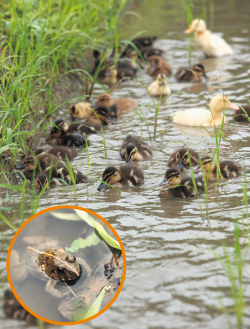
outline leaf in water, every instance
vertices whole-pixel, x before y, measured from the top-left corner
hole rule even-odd
[[[104,227],[86,212],[76,209],[75,210],[76,214],[89,225],[94,228],[105,241],[107,244],[116,249],[121,250],[121,248],[119,244],[115,239],[111,237]]]
[[[65,249],[66,251],[74,253],[80,249],[85,249],[83,248],[92,246],[97,245],[100,241],[99,237],[97,236],[95,232],[91,233],[86,239],[80,238],[78,238],[72,242],[71,246],[68,248],[67,246]]]
[[[84,317],[84,319],[86,319],[92,316],[93,316],[99,312],[101,307],[102,302],[104,298],[106,292],[110,291],[111,287],[112,286],[105,286],[101,291],[97,298],[96,299],[92,304],[88,310]]]
[[[51,213],[54,217],[64,220],[72,220],[77,221],[81,220],[77,214],[71,213],[67,213],[55,211],[51,211]]]

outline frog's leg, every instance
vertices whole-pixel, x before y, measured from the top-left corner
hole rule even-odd
[[[47,292],[53,296],[59,298],[63,297],[64,294],[55,289],[55,286],[58,281],[51,279],[49,279],[47,283],[45,288],[46,292]]]
[[[25,261],[21,261],[18,253],[16,250],[12,250],[10,258],[10,271],[11,277],[14,281],[18,283],[24,281],[28,275],[29,273],[27,265]]]

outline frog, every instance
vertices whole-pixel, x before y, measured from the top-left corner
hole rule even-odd
[[[69,286],[75,283],[80,278],[83,268],[89,278],[91,272],[90,268],[84,259],[75,256],[61,247],[58,241],[49,239],[48,242],[46,238],[34,237],[23,238],[23,242],[28,244],[22,257],[16,249],[12,249],[10,260],[10,264],[11,276],[14,282],[19,283],[23,282],[29,275],[31,275],[39,279],[47,282],[45,288],[46,292],[55,297],[60,298],[71,292],[69,291],[63,292],[56,289],[56,285],[59,281]],[[43,242],[39,243],[42,239]]]

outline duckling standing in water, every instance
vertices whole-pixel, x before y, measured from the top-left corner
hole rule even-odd
[[[138,101],[135,100],[131,98],[122,98],[115,100],[112,99],[110,95],[106,94],[103,94],[98,97],[97,101],[92,104],[92,107],[101,106],[107,107],[108,108],[115,105],[117,109],[117,114],[118,116],[126,113],[131,111],[135,111],[137,109],[138,105]]]
[[[103,173],[102,178],[103,183],[101,183],[98,187],[98,191],[99,191],[104,187],[106,186],[105,182],[106,183],[115,187],[120,188],[132,186],[138,186],[143,184],[144,178],[144,173],[142,169],[130,163],[125,165],[118,167],[109,167],[105,169]]]
[[[210,156],[205,156],[201,158],[202,166],[204,170],[205,175],[209,181],[212,180],[216,180],[218,176],[226,179],[230,178],[234,178],[240,175],[242,171],[242,168],[239,163],[232,161],[228,160],[220,161],[220,165],[219,169]],[[194,173],[197,173],[202,172],[202,168],[199,164],[198,166],[194,171]]]
[[[177,72],[175,76],[176,80],[180,82],[185,81],[187,82],[192,81],[200,81],[202,78],[203,77],[207,79],[208,77],[205,72],[204,66],[201,64],[197,64],[192,67],[194,68],[188,69],[181,69]]]
[[[54,138],[56,140],[56,144],[71,147],[86,147],[86,143],[85,138],[84,136],[78,133],[69,133],[66,128],[67,128],[67,123],[65,126],[65,121],[60,119],[55,121],[55,125],[51,130],[50,134],[46,140],[47,142],[51,142]],[[65,132],[64,128],[65,129],[67,130]]]
[[[206,29],[206,25],[203,19],[196,19],[194,20],[193,20],[190,26],[185,32],[187,34],[194,32],[194,38],[195,42],[201,49],[207,57],[221,57],[227,55],[233,54],[233,51],[231,47],[220,37],[216,35],[211,33],[210,31]]]
[[[166,185],[170,188],[161,190],[160,195],[161,198],[181,198],[196,197],[197,195],[194,186],[193,181],[191,177],[185,178],[182,179],[180,170],[176,169],[168,169],[165,174],[165,178],[160,185]],[[204,182],[201,176],[195,179],[195,181],[198,193],[200,194],[205,192],[204,183]]]
[[[172,73],[172,69],[169,64],[165,61],[165,59],[159,56],[151,56],[148,61],[149,63],[149,65],[147,69],[147,74],[149,74],[151,76],[156,76],[159,74],[164,74],[168,76],[170,76]]]
[[[72,121],[82,120],[85,119],[89,118],[92,113],[92,110],[89,103],[85,103],[82,102],[78,103],[70,105],[69,110]]]
[[[200,126],[213,127],[214,125],[218,126],[222,124],[224,118],[224,123],[226,123],[226,117],[222,114],[223,110],[230,109],[239,110],[238,106],[231,103],[226,96],[222,95],[218,95],[214,96],[210,102],[210,107],[211,111],[204,109],[190,109],[182,111],[176,112],[173,119],[173,122],[183,125],[194,126]]]
[[[47,148],[48,149],[40,148],[36,149],[34,153],[38,156],[39,155],[44,155],[49,154],[54,156],[60,159],[65,161],[67,157],[71,162],[72,159],[76,157],[78,153],[77,152],[76,150],[69,147],[63,146],[55,146],[57,147]]]
[[[171,168],[177,168],[181,170],[184,168],[189,168],[190,166],[189,157],[192,164],[192,166],[197,166],[195,165],[199,164],[199,155],[196,151],[191,148],[188,148],[188,151],[186,147],[182,147],[171,154],[168,161],[168,166]]]
[[[144,160],[152,155],[152,151],[148,144],[146,142],[142,141],[139,139],[130,135],[128,135],[124,141],[121,147],[120,154],[122,159],[125,159],[128,164],[128,162],[139,161]]]
[[[152,82],[148,87],[148,92],[153,96],[165,96],[171,93],[169,86],[167,86],[167,79],[165,74],[158,74],[157,77],[156,81]]]

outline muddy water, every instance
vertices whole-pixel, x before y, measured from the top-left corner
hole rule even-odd
[[[204,199],[182,201],[174,200],[159,200],[159,185],[167,168],[166,162],[172,151],[181,146],[187,145],[196,149],[200,154],[213,153],[215,147],[214,130],[209,130],[211,136],[202,128],[181,127],[167,121],[175,111],[199,106],[207,107],[212,95],[225,93],[232,102],[244,105],[248,103],[250,83],[248,78],[250,62],[250,25],[249,20],[250,4],[246,1],[222,1],[218,2],[209,2],[207,6],[207,20],[211,29],[220,33],[234,49],[235,54],[229,58],[205,60],[202,52],[195,48],[193,52],[193,63],[202,62],[207,70],[209,79],[201,83],[179,84],[171,77],[169,84],[173,92],[171,97],[161,103],[156,139],[150,141],[148,130],[144,122],[141,126],[139,117],[132,112],[124,116],[114,125],[104,131],[109,157],[105,158],[101,136],[93,136],[89,138],[92,144],[89,150],[90,162],[89,188],[84,185],[77,185],[78,205],[92,209],[108,220],[115,228],[123,241],[127,256],[127,276],[123,290],[112,308],[99,318],[84,326],[88,328],[167,328],[171,329],[196,328],[212,329],[236,327],[236,317],[232,315],[225,315],[217,309],[221,303],[226,307],[233,307],[230,295],[230,282],[213,252],[223,255],[222,243],[227,243],[229,252],[233,255],[234,220],[242,217],[245,211],[242,201],[243,194],[241,177],[229,181],[221,185],[218,189],[214,186],[210,187],[208,198],[208,219],[206,215],[206,203]],[[129,27],[124,28],[129,37],[139,30],[147,30],[153,34],[160,34],[160,39],[154,44],[158,47],[164,49],[166,58],[175,71],[179,67],[188,65],[188,39],[181,33],[186,27],[186,14],[183,8],[172,1],[157,1],[151,9],[146,1],[136,3],[134,9],[142,15],[143,21],[125,15]],[[103,170],[110,165],[121,165],[119,151],[122,141],[129,132],[139,136],[141,131],[145,140],[150,143],[155,153],[150,160],[137,164],[145,170],[145,183],[142,187],[125,189],[121,191],[109,190],[98,192],[96,179],[101,177]],[[220,152],[221,159],[237,160],[245,164],[247,181],[250,179],[250,125],[233,123],[223,131],[226,141],[222,140]],[[113,98],[132,97],[138,99],[142,106],[141,110],[149,125],[150,134],[153,134],[154,109],[145,89],[136,81],[128,81],[112,91]],[[57,190],[53,189],[41,201],[39,210],[51,205],[66,204],[75,204],[73,193],[63,189]],[[250,304],[249,275],[249,267],[243,274],[245,302]],[[86,156],[84,152],[72,163],[83,171],[88,171]],[[147,86],[152,80],[142,70],[137,77]],[[1,325],[16,328],[21,324],[12,321],[8,322],[1,320]],[[249,310],[246,309],[245,328],[249,328],[250,318]],[[60,115],[69,118],[67,108],[60,110]],[[2,252],[0,267],[4,269],[5,252]],[[196,4],[195,9],[197,17],[201,12],[201,8]],[[233,112],[227,111],[228,122],[233,118]],[[7,250],[8,241],[4,241],[1,249]],[[96,87],[95,96],[102,92],[101,87]],[[17,203],[13,201],[13,207],[19,209],[19,203],[17,198]],[[81,90],[75,90],[74,95],[85,93]],[[160,132],[166,127],[166,133],[162,138]],[[4,272],[0,284],[7,280]],[[6,236],[12,236],[8,230]],[[71,99],[72,94],[66,96]]]

